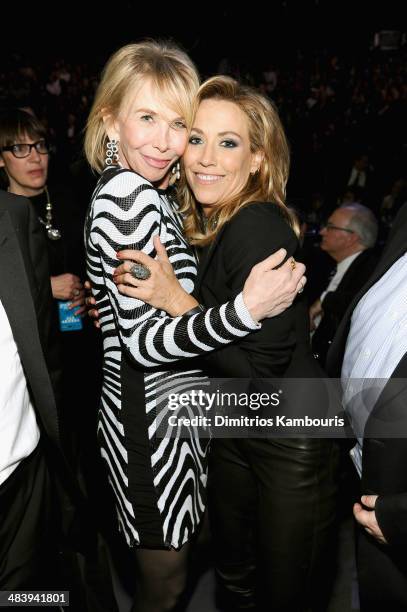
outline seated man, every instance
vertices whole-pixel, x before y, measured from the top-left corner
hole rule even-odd
[[[363,285],[369,277],[374,269],[377,259],[372,249],[376,241],[378,230],[377,222],[372,212],[361,204],[351,204],[335,209],[320,233],[322,237],[321,249],[327,253],[336,261],[337,265],[326,289],[310,308],[310,318],[311,330],[315,330],[312,336],[312,347],[315,355],[324,366],[326,355],[337,328],[350,302],[356,293]]]

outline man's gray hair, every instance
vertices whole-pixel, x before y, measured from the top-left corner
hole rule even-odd
[[[373,212],[368,208],[358,203],[352,203],[339,207],[353,212],[347,227],[355,232],[359,236],[361,244],[367,248],[370,248],[374,246],[376,242],[378,233],[378,222]]]

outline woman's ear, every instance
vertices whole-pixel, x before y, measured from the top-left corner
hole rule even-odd
[[[114,116],[110,113],[106,111],[102,110],[101,113],[102,118],[107,136],[108,136],[109,140],[119,140],[119,137],[117,125]]]
[[[260,169],[261,164],[264,158],[264,154],[261,150],[256,152],[252,154],[252,159],[250,173],[251,174],[253,175],[257,173]]]

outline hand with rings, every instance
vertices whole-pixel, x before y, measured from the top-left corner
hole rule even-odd
[[[173,267],[169,259],[165,248],[161,243],[158,236],[154,236],[153,242],[157,257],[154,259],[145,253],[141,251],[127,249],[117,253],[117,257],[121,262],[113,274],[113,280],[121,294],[144,301],[158,310],[164,310],[171,316],[176,316],[188,308],[183,309],[182,304],[191,300],[191,296],[183,289],[174,273]]]
[[[292,304],[298,293],[302,292],[306,282],[305,271],[305,266],[291,257],[286,259],[287,251],[283,248],[254,266],[246,280],[243,290],[243,297],[246,305],[253,319],[259,321],[265,318],[270,318],[280,314]]]

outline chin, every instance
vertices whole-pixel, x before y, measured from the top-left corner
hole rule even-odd
[[[46,182],[44,182],[43,180],[35,183],[31,183],[26,186],[27,188],[35,190],[41,190],[45,188]]]

